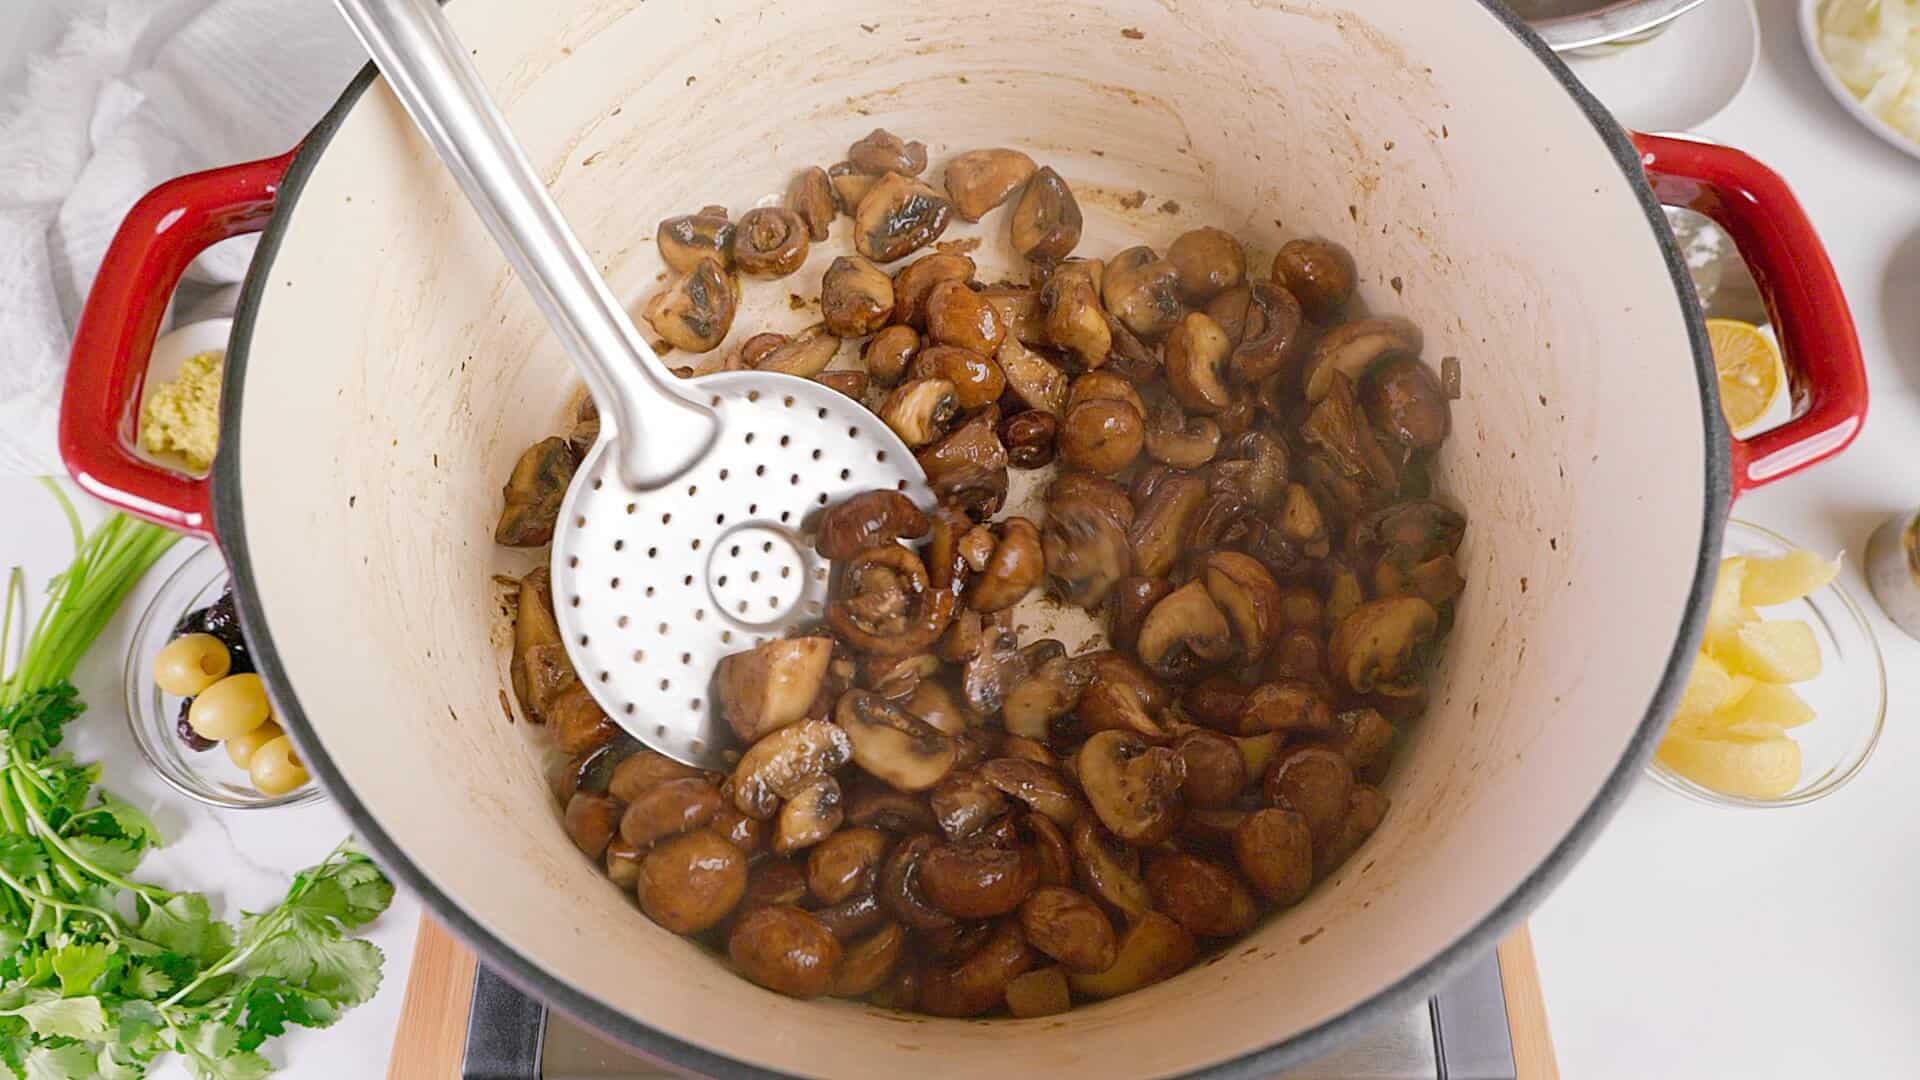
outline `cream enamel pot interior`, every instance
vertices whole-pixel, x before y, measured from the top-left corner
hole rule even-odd
[[[90,491],[156,519],[220,537],[263,671],[304,754],[381,860],[496,966],[562,1009],[660,1059],[691,1070],[845,1076],[1269,1074],[1416,996],[1493,941],[1557,880],[1637,776],[1696,646],[1730,495],[1844,448],[1865,412],[1857,346],[1830,267],[1780,180],[1735,151],[1662,139],[1640,143],[1661,195],[1718,216],[1762,272],[1795,373],[1799,417],[1787,428],[1731,449],[1719,418],[1701,318],[1631,143],[1505,9],[1475,0],[988,2],[930,8],[862,0],[715,3],[461,0],[449,10],[537,167],[623,297],[638,306],[661,270],[650,240],[659,218],[719,201],[738,211],[778,196],[794,168],[832,162],[876,124],[929,142],[934,163],[962,148],[1015,144],[1063,172],[1087,209],[1089,254],[1219,224],[1250,242],[1259,268],[1285,237],[1320,233],[1350,248],[1363,272],[1362,301],[1422,323],[1430,361],[1457,355],[1465,375],[1439,485],[1471,514],[1463,556],[1468,584],[1428,717],[1410,730],[1387,786],[1394,808],[1364,849],[1304,902],[1198,968],[1140,993],[1047,1020],[980,1024],[887,1014],[855,1003],[789,1001],[740,980],[711,954],[654,926],[564,839],[536,743],[511,715],[494,576],[528,565],[490,542],[502,480],[521,448],[558,428],[576,384],[564,358],[459,193],[381,84],[363,75],[297,154],[174,181],[136,206],[108,258],[76,343],[61,437],[72,472]],[[220,456],[210,481],[164,474],[127,456],[128,408],[166,292],[191,254],[221,236],[266,227],[231,346]],[[820,261],[783,282],[750,284],[736,339],[785,318],[788,294],[817,288]]]

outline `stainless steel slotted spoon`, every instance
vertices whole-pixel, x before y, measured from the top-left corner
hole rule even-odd
[[[930,505],[924,475],[907,446],[873,414],[828,386],[788,375],[740,370],[681,381],[666,371],[596,270],[514,139],[447,20],[433,0],[335,0],[402,104],[449,168],[584,377],[601,417],[600,435],[576,472],[563,502],[551,553],[556,620],[578,674],[607,715],[647,746],[694,766],[729,769],[732,739],[710,687],[717,660],[819,618],[826,600],[829,570],[803,532],[819,508],[859,491],[895,487]]]

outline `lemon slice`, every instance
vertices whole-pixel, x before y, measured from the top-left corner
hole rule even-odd
[[[1733,319],[1715,318],[1706,321],[1717,373],[1722,410],[1732,430],[1738,435],[1762,419],[1784,389],[1783,370],[1777,349],[1765,333],[1752,324]]]

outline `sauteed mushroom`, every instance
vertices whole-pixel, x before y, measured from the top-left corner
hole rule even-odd
[[[1436,376],[1422,361],[1410,355],[1397,355],[1384,360],[1368,374],[1362,388],[1362,400],[1368,415],[1375,427],[1411,449],[1426,450],[1438,446],[1447,436],[1450,424],[1448,400]]]
[[[859,650],[884,656],[901,656],[920,651],[931,645],[945,629],[953,614],[955,598],[951,592],[932,588],[924,565],[912,551],[895,545],[870,547],[854,557],[842,572],[838,594],[827,609],[827,622],[842,638]]]
[[[1205,561],[1204,580],[1207,593],[1232,626],[1243,657],[1250,661],[1263,657],[1282,626],[1282,597],[1279,587],[1268,570],[1256,559],[1239,552],[1219,551],[1209,555]]]
[[[825,904],[836,904],[871,891],[888,843],[886,835],[877,829],[855,826],[837,831],[814,846],[808,854],[806,873],[807,888],[813,897]]]
[[[1204,664],[1225,660],[1233,651],[1232,631],[1224,616],[1208,595],[1203,584],[1196,581],[1174,590],[1148,613],[1141,626],[1137,650],[1141,660],[1150,669],[1164,676],[1175,677],[1187,673]]]
[[[1182,758],[1185,776],[1181,793],[1188,807],[1217,808],[1230,805],[1247,785],[1248,775],[1238,747],[1231,738],[1213,731],[1197,729],[1180,736],[1173,749]]]
[[[720,923],[742,899],[747,883],[747,858],[737,847],[710,831],[698,830],[674,838],[654,847],[642,860],[636,889],[640,905],[647,916],[666,929],[679,934],[698,934]]]
[[[1242,284],[1225,290],[1208,301],[1204,309],[1205,313],[1218,324],[1230,342],[1238,343],[1244,334],[1248,309],[1251,302],[1251,290],[1247,285]]]
[[[943,379],[954,385],[957,404],[961,410],[970,412],[996,402],[1005,390],[1006,380],[999,366],[990,356],[971,349],[944,344],[937,344],[921,350],[914,359],[909,375],[916,380]],[[946,283],[939,289],[952,288],[971,294],[962,284]]]
[[[958,750],[954,740],[878,696],[865,691],[851,690],[842,696],[835,710],[835,721],[850,743],[852,760],[864,770],[902,791],[922,791],[934,787],[953,769]]]
[[[984,619],[979,637],[972,650],[964,658],[961,683],[963,694],[970,706],[980,715],[991,715],[1000,711],[1007,689],[1024,674],[1024,663],[1015,636],[1002,619],[989,617]]]
[[[997,409],[989,407],[933,446],[919,452],[916,458],[926,474],[929,488],[943,501],[961,508],[978,518],[989,517],[1000,508],[1008,490],[1008,456],[995,431],[999,421]]]
[[[787,204],[807,225],[810,238],[813,242],[823,242],[829,238],[831,224],[838,212],[838,201],[828,174],[821,168],[814,166],[803,170],[794,177],[787,192]]]
[[[674,279],[665,290],[655,295],[645,306],[643,314],[656,333],[671,346],[688,352],[703,353],[717,347],[729,331],[737,309],[737,300],[732,283],[719,260],[705,257]]]
[[[954,384],[946,379],[914,379],[896,387],[879,408],[879,416],[910,448],[926,446],[941,437],[960,409]]]
[[[1358,320],[1333,327],[1316,344],[1306,367],[1303,388],[1308,403],[1317,403],[1328,395],[1335,373],[1357,383],[1377,364],[1391,356],[1400,355],[1417,357],[1422,346],[1422,334],[1415,324],[1396,316]]]
[[[1323,746],[1305,746],[1287,753],[1275,766],[1266,781],[1266,796],[1269,804],[1298,812],[1305,819],[1315,848],[1331,843],[1343,823],[1353,782],[1352,771],[1340,754]]]
[[[1317,877],[1325,877],[1349,859],[1380,824],[1389,809],[1389,799],[1382,793],[1367,784],[1354,784],[1348,799],[1347,810],[1331,842],[1316,846],[1313,871]]]
[[[1259,908],[1252,894],[1232,872],[1206,859],[1183,853],[1157,853],[1148,861],[1144,879],[1159,909],[1177,922],[1190,933],[1199,937],[1235,937],[1251,929],[1258,918]]]
[[[1237,864],[1256,890],[1269,901],[1282,906],[1290,906],[1304,897],[1311,886],[1314,874],[1311,834],[1305,818],[1295,810],[1266,808],[1249,815],[1233,830],[1232,845]]]
[[[609,780],[608,792],[621,801],[630,803],[638,799],[643,792],[668,781],[690,778],[704,779],[708,774],[651,750],[641,749],[627,756],[617,763]]]
[[[857,171],[850,162],[842,161],[829,168],[827,174],[839,206],[850,216],[854,215],[859,204],[866,194],[878,180],[877,176]]]
[[[856,826],[869,826],[888,833],[905,835],[934,830],[936,825],[925,796],[899,791],[873,778],[862,777],[852,785],[846,800],[847,822]]]
[[[1049,343],[1072,354],[1085,369],[1096,368],[1106,362],[1113,343],[1113,337],[1091,272],[1080,266],[1061,266],[1049,276],[1037,295],[1044,331]]]
[[[794,796],[815,777],[835,771],[852,759],[852,747],[846,731],[824,720],[804,720],[777,730],[754,743],[742,756],[731,777],[734,805],[742,812],[761,821],[772,817],[780,801]]]
[[[855,215],[855,247],[860,254],[880,263],[892,262],[934,242],[944,233],[951,215],[951,206],[944,197],[923,182],[890,171],[874,183],[860,200]]]
[[[1356,691],[1406,697],[1418,692],[1425,659],[1438,627],[1438,615],[1432,605],[1415,596],[1396,596],[1364,603],[1343,618],[1336,627],[1328,644],[1328,663],[1335,675]]]
[[[620,805],[616,800],[600,795],[576,791],[566,803],[563,818],[563,829],[579,850],[590,858],[597,859],[601,857],[613,836],[620,813]]]
[[[836,356],[840,345],[840,339],[832,334],[826,324],[816,324],[791,337],[758,352],[748,365],[755,370],[772,371],[804,378],[812,378],[820,375]],[[771,335],[759,335],[763,338]]]
[[[1091,736],[1075,756],[1078,778],[1100,823],[1122,840],[1142,847],[1156,844],[1170,836],[1177,825],[1181,806],[1179,793],[1184,777],[1184,762],[1169,748],[1150,745],[1133,732],[1103,731]]]
[[[1126,402],[1108,398],[1098,398],[1070,406],[1060,426],[1057,446],[1059,455],[1067,466],[1103,475],[1111,475],[1121,472],[1139,456],[1145,441],[1144,421],[1140,412]]]
[[[734,966],[751,981],[770,990],[800,999],[822,995],[830,988],[842,956],[842,946],[830,932],[809,914],[790,905],[771,905],[747,913],[734,926],[728,938],[728,955]]]
[[[963,281],[947,280],[938,283],[928,292],[925,303],[928,336],[941,344],[959,347],[990,358],[1006,336],[1006,329],[996,309]]]
[[[1333,744],[1356,772],[1364,771],[1383,759],[1395,739],[1395,731],[1392,725],[1378,710],[1371,708],[1348,709],[1334,717],[1334,735]]]
[[[856,337],[872,333],[885,326],[893,310],[895,299],[893,280],[870,260],[857,255],[837,257],[822,277],[821,310],[828,330],[840,337]]]
[[[1144,437],[1145,450],[1152,459],[1180,469],[1197,469],[1214,459],[1221,440],[1220,426],[1209,417],[1184,417],[1176,408],[1154,410],[1154,415],[1149,418]]]
[[[984,781],[976,771],[970,770],[952,772],[930,791],[928,801],[936,821],[948,839],[957,840],[972,836],[1006,813],[1008,804],[1004,794]]]
[[[896,971],[905,952],[907,937],[906,931],[898,924],[889,923],[865,938],[843,948],[842,958],[829,989],[831,996],[847,998],[863,997],[879,989]]]
[[[1002,721],[1007,731],[1015,735],[1037,740],[1047,739],[1049,725],[1074,709],[1092,676],[1086,665],[1066,656],[1060,642],[1044,639],[1023,649],[1023,666],[1027,673],[1010,686],[1002,701]]]
[[[1111,479],[1090,474],[1065,472],[1057,475],[1047,491],[1046,498],[1050,511],[1053,504],[1077,500],[1088,502],[1108,516],[1123,529],[1129,527],[1135,515],[1127,489]]]
[[[917,683],[901,702],[902,707],[911,715],[944,734],[961,735],[974,722],[974,718],[947,687],[944,683],[926,679]]]
[[[1126,534],[1109,514],[1085,498],[1051,501],[1041,537],[1049,592],[1062,601],[1092,610],[1098,607],[1114,584],[1131,571],[1131,551]]]
[[[1025,258],[1038,263],[1055,262],[1068,256],[1080,240],[1083,221],[1078,203],[1065,181],[1050,167],[1042,167],[1031,175],[1013,209],[1011,217],[1011,239],[1014,250]]]
[[[1148,612],[1172,590],[1172,585],[1164,578],[1129,576],[1118,582],[1111,594],[1113,599],[1109,638],[1116,648],[1132,651],[1137,647],[1139,629]]]
[[[918,259],[899,270],[894,277],[895,304],[893,315],[894,321],[922,330],[926,328],[927,300],[935,287],[947,281],[966,283],[975,273],[974,261],[966,255],[944,252],[935,252]]]
[[[979,768],[979,776],[986,783],[1009,796],[1020,800],[1035,812],[1043,815],[1060,827],[1069,827],[1077,821],[1083,806],[1071,787],[1050,767],[1028,760],[1008,757],[988,761]]]
[[[1107,832],[1093,815],[1084,815],[1073,827],[1072,846],[1077,879],[1087,891],[1131,920],[1138,920],[1152,911],[1152,898],[1139,876],[1139,852]]]
[[[619,821],[619,831],[622,839],[636,848],[648,848],[666,838],[686,833],[705,825],[717,815],[723,804],[722,796],[715,786],[701,778],[685,778],[661,783],[639,794],[626,808]]]
[[[1332,727],[1332,716],[1324,698],[1311,683],[1297,679],[1278,679],[1256,688],[1247,696],[1239,712],[1235,725],[1238,734],[1251,735],[1263,732],[1300,733],[1314,734],[1327,732]]]
[[[1071,1008],[1070,986],[1063,968],[1048,967],[1028,971],[1009,981],[1004,995],[1009,1014],[1017,1018],[1038,1018],[1066,1012]]]
[[[1008,334],[994,355],[1007,380],[1007,386],[1012,395],[1029,409],[1058,415],[1065,407],[1069,392],[1069,383],[1065,373],[1052,363],[1029,348],[1016,337]]]
[[[1161,338],[1179,321],[1184,312],[1179,293],[1178,271],[1173,263],[1160,257],[1148,246],[1136,246],[1116,254],[1106,263],[1102,292],[1105,307],[1133,333],[1150,340]]]
[[[803,718],[823,687],[833,642],[824,636],[775,640],[745,652],[726,655],[717,666],[716,680],[722,712],[736,736],[747,743]]]
[[[534,724],[544,723],[546,707],[558,694],[577,679],[560,636],[552,610],[550,572],[544,564],[529,572],[519,582],[512,657],[510,663],[510,681],[524,714]]]
[[[1170,571],[1185,545],[1195,520],[1207,501],[1206,481],[1198,474],[1183,473],[1166,476],[1142,502],[1128,534],[1134,573],[1150,577],[1163,577]]]
[[[870,380],[866,372],[854,370],[831,370],[820,372],[813,376],[813,380],[829,387],[858,403],[864,403]]]
[[[1181,293],[1190,303],[1203,303],[1226,290],[1241,285],[1245,279],[1245,254],[1239,242],[1223,230],[1205,226],[1182,234],[1168,249],[1167,260],[1174,269]]]
[[[1128,927],[1119,940],[1115,962],[1101,972],[1069,975],[1069,982],[1075,994],[1085,998],[1104,999],[1127,993],[1169,978],[1191,966],[1198,952],[1192,937],[1179,923],[1157,912],[1147,911]]]
[[[960,919],[985,919],[1016,911],[1038,883],[1038,864],[1030,850],[1021,845],[1009,848],[973,841],[954,841],[933,848],[921,859],[918,880],[922,895],[939,910]]]
[[[1165,371],[1169,389],[1183,408],[1190,412],[1204,414],[1218,413],[1227,408],[1232,399],[1224,381],[1225,368],[1232,346],[1225,333],[1211,317],[1201,312],[1189,312],[1168,335],[1164,351]]]
[[[882,866],[877,893],[882,904],[897,919],[916,930],[935,930],[953,925],[955,920],[923,899],[919,890],[919,872],[922,859],[940,843],[933,835],[922,833],[910,837],[895,847]]]
[[[882,329],[869,340],[863,354],[863,362],[869,374],[882,386],[891,386],[899,380],[920,348],[919,336],[910,326],[892,325]]]
[[[1045,570],[1039,530],[1027,519],[1011,517],[998,524],[992,553],[978,577],[969,585],[966,600],[969,607],[979,612],[994,612],[1010,607],[1040,582]]]
[[[783,207],[761,207],[747,212],[734,230],[731,243],[734,266],[742,272],[756,277],[777,278],[792,273],[805,261],[809,246],[809,230],[807,222],[794,210]]]
[[[869,174],[897,173],[907,176],[918,176],[926,167],[928,159],[925,145],[918,141],[904,141],[883,128],[877,128],[851,145],[848,152],[848,161],[858,171]]]
[[[1027,469],[1042,468],[1054,460],[1057,448],[1058,421],[1051,413],[1038,409],[1030,409],[1006,416],[997,430],[998,437],[1006,449],[1011,467]]]
[[[1359,486],[1362,499],[1393,490],[1398,478],[1392,462],[1383,451],[1361,412],[1350,382],[1344,374],[1335,373],[1331,378],[1328,392],[1310,412],[1301,428],[1301,436],[1307,443],[1323,452],[1321,456],[1309,459],[1310,477],[1313,460],[1321,460],[1334,468],[1327,480],[1348,482]]]
[[[550,437],[531,445],[518,459],[503,490],[504,506],[495,531],[495,543],[511,547],[539,547],[551,541],[565,494],[575,470],[575,459],[566,439]]]
[[[1165,741],[1169,734],[1149,713],[1138,697],[1124,687],[1097,681],[1083,692],[1075,717],[1087,731],[1122,731],[1136,734],[1155,742]]]
[[[813,846],[830,836],[842,823],[844,816],[841,789],[831,776],[822,775],[812,779],[784,803],[779,811],[771,846],[774,853],[783,856]]]
[[[983,298],[995,308],[1008,330],[1008,337],[1030,346],[1042,346],[1048,344],[1036,290],[1032,286],[1022,285],[998,284],[979,289]]]
[[[679,274],[691,273],[703,259],[716,259],[724,271],[732,268],[732,241],[734,225],[729,221],[725,207],[709,206],[695,214],[669,218],[661,221],[656,231],[656,244],[663,260],[672,272]]]
[[[1012,980],[1032,966],[1034,953],[1027,945],[1016,920],[1007,919],[997,923],[991,937],[976,951],[959,961],[929,966],[922,976],[919,1004],[923,1010],[936,1016],[959,1017],[977,1016],[1000,1005]]]
[[[1355,271],[1351,258],[1342,248],[1328,241],[1313,239],[1297,239],[1284,244],[1273,261],[1272,278],[1296,297],[1310,319],[1317,323],[1328,323],[1337,319],[1354,291]]]
[[[557,693],[546,706],[547,725],[553,734],[556,747],[564,753],[574,754],[607,744],[618,736],[620,729],[604,714],[584,684],[574,680]]]
[[[834,938],[843,942],[859,938],[876,931],[888,921],[888,912],[875,895],[867,892],[835,905],[813,909],[809,912]]]
[[[958,214],[967,222],[977,222],[989,211],[1001,205],[1026,183],[1036,170],[1036,164],[1029,156],[1016,150],[997,148],[963,152],[949,160],[944,169],[944,184]]]
[[[1330,552],[1329,530],[1325,518],[1309,490],[1302,484],[1290,484],[1286,491],[1277,523],[1280,534],[1310,558],[1325,558]]]
[[[1072,971],[1087,973],[1107,970],[1117,957],[1117,936],[1107,915],[1089,898],[1073,889],[1056,886],[1040,886],[1020,906],[1019,921],[1028,941],[1033,947]]]
[[[846,559],[869,547],[889,544],[900,539],[917,539],[928,534],[930,524],[928,517],[905,495],[896,491],[881,490],[862,493],[835,504],[823,511],[816,525],[815,550],[824,557],[833,560]]]
[[[1268,282],[1255,282],[1250,286],[1242,333],[1232,351],[1230,366],[1234,378],[1243,384],[1253,384],[1276,377],[1285,378],[1295,364],[1302,339],[1302,313],[1298,301],[1284,289]]]

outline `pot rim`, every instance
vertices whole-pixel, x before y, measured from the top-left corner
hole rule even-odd
[[[1474,0],[1539,60],[1572,98],[1627,179],[1665,260],[1692,346],[1700,395],[1705,467],[1702,531],[1693,580],[1670,658],[1628,748],[1586,808],[1542,862],[1476,924],[1409,974],[1338,1015],[1268,1046],[1183,1073],[1212,1080],[1260,1080],[1323,1055],[1388,1013],[1408,1009],[1492,948],[1564,877],[1638,782],[1681,691],[1700,641],[1732,498],[1730,442],[1711,387],[1716,377],[1702,311],[1662,209],[1641,168],[1639,153],[1618,123],[1573,75],[1543,38],[1500,0]],[[360,799],[317,739],[282,664],[257,589],[241,496],[241,394],[227,392],[220,403],[225,442],[214,466],[211,514],[230,568],[237,609],[283,720],[313,774],[321,781],[379,864],[411,890],[440,922],[482,955],[492,969],[536,998],[648,1057],[704,1075],[783,1077],[790,1075],[737,1060],[661,1031],[602,1002],[530,961],[475,919],[409,860]],[[302,192],[318,160],[378,73],[371,63],[361,70],[302,142],[279,188],[277,205],[245,278],[226,361],[229,387],[243,386],[254,326],[275,257]],[[538,1041],[528,1043],[529,1066],[537,1063]]]

